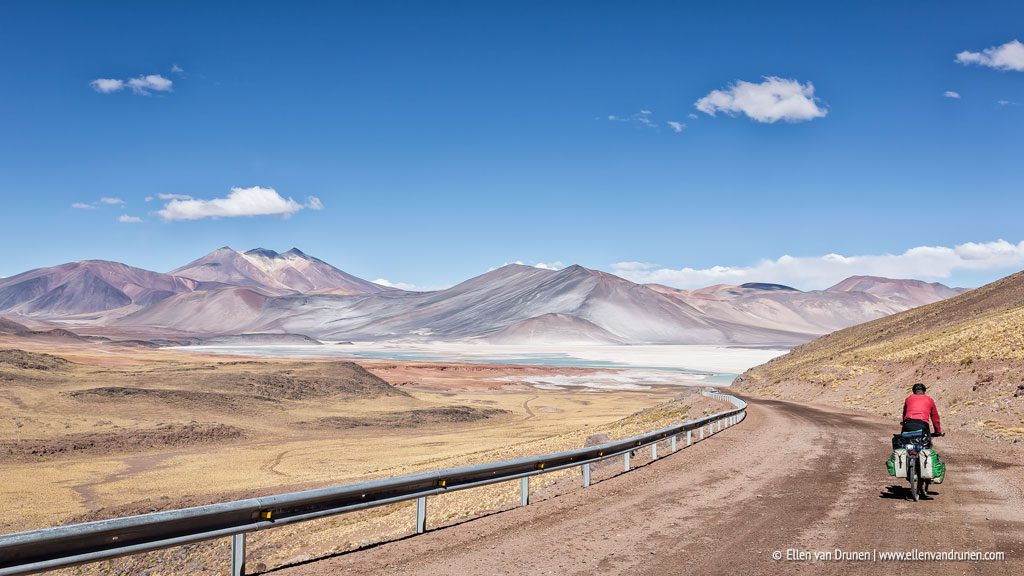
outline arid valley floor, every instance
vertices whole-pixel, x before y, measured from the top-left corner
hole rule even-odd
[[[507,379],[511,376],[585,375],[594,369],[402,362],[289,361],[205,356],[177,351],[122,348],[64,340],[4,337],[0,343],[0,454],[0,497],[6,503],[0,532],[10,532],[350,482],[579,447],[593,434],[623,437],[721,409],[719,404],[699,395],[696,388],[665,386],[642,390],[545,390]],[[408,535],[413,526],[412,505],[402,504],[270,531],[250,538],[250,558],[256,570]],[[72,569],[68,573],[159,574],[220,573],[224,568],[226,542],[213,542]],[[518,486],[500,485],[437,498],[431,505],[431,524],[439,525],[514,505]],[[576,478],[568,473],[553,473],[533,482],[539,497]]]

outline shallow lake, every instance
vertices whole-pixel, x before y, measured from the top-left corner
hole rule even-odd
[[[192,346],[175,348],[184,351],[262,357],[324,358],[434,362],[457,362],[591,368],[621,371],[621,377],[607,383],[608,388],[632,387],[644,380],[654,383],[676,383],[682,385],[698,385],[705,384],[728,385],[740,372],[786,352],[778,349],[738,348],[711,346],[558,346],[558,351],[552,351],[553,346],[543,347],[448,343],[415,344],[393,343],[360,343],[348,344],[326,343],[321,345]],[[564,377],[562,381],[549,385],[562,387],[575,385],[570,377]]]

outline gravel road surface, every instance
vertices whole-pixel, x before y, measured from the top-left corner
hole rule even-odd
[[[429,531],[423,535],[272,571],[274,575],[397,574],[445,575],[450,574],[618,574],[643,575],[696,574],[957,574],[1024,574],[1024,496],[1019,452],[980,442],[972,435],[952,435],[935,441],[950,470],[945,484],[933,487],[934,500],[910,502],[907,482],[889,478],[884,466],[895,425],[866,414],[781,401],[751,399],[746,421],[690,448],[623,474],[512,510]],[[1005,553],[1003,561],[882,561],[875,553],[917,550],[925,552],[975,551]],[[814,558],[816,552],[834,553],[838,549],[847,554],[867,554],[867,559],[849,556],[841,560]]]

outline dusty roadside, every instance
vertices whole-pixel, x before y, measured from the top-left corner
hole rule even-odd
[[[1017,456],[987,445],[980,447],[971,436],[953,436],[941,442],[951,470],[947,483],[935,488],[935,500],[912,503],[900,483],[890,478],[884,468],[891,422],[861,412],[781,401],[752,399],[749,419],[717,437],[637,470],[518,509],[431,532],[425,535],[274,572],[289,575],[379,574],[767,574],[876,574],[884,571],[905,574],[1010,574],[1024,571],[1024,495]],[[924,551],[962,551],[1003,552],[1003,561],[913,562],[785,560],[786,551],[899,551],[916,549]],[[782,561],[771,558],[777,550],[783,554]]]

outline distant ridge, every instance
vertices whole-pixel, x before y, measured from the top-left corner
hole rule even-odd
[[[179,293],[218,288],[223,286],[135,268],[120,263],[98,260],[87,260],[32,270],[0,281],[0,311],[32,315],[64,315],[99,312],[132,306],[141,307],[147,306]]]
[[[716,285],[689,291],[657,285],[639,285],[615,275],[574,265],[556,271],[511,263],[448,288],[431,292],[410,292],[385,287],[351,275],[294,247],[283,253],[260,247],[241,252],[225,246],[165,275],[112,262],[86,261],[31,271],[0,281],[0,312],[52,323],[53,327],[88,325],[88,333],[148,340],[174,340],[219,337],[235,342],[297,340],[288,333],[321,340],[478,340],[503,343],[694,344],[792,346],[811,340],[819,335],[946,298],[960,292],[940,284],[860,276],[849,278],[826,290],[801,291],[782,284],[753,282],[740,285]]]
[[[754,282],[752,283],[745,283],[739,286],[741,288],[771,291],[786,291],[799,292],[799,290],[785,285],[766,283],[758,283]]]
[[[1018,441],[1024,431],[1024,384],[1020,378],[1024,370],[1024,271],[989,284],[936,302],[828,334],[748,371],[739,379],[742,386],[756,393],[798,400],[811,399],[837,402],[892,416],[896,423],[903,400],[914,382],[923,382],[941,407],[943,428],[968,425],[981,430],[986,436]],[[860,278],[844,283],[847,290],[858,285]]]
[[[348,274],[321,260],[307,255],[295,247],[284,253],[262,248],[254,248],[243,253],[226,246],[173,271],[173,275],[206,281],[257,288],[271,294],[302,293],[320,293],[342,295],[370,294],[394,290]]]

